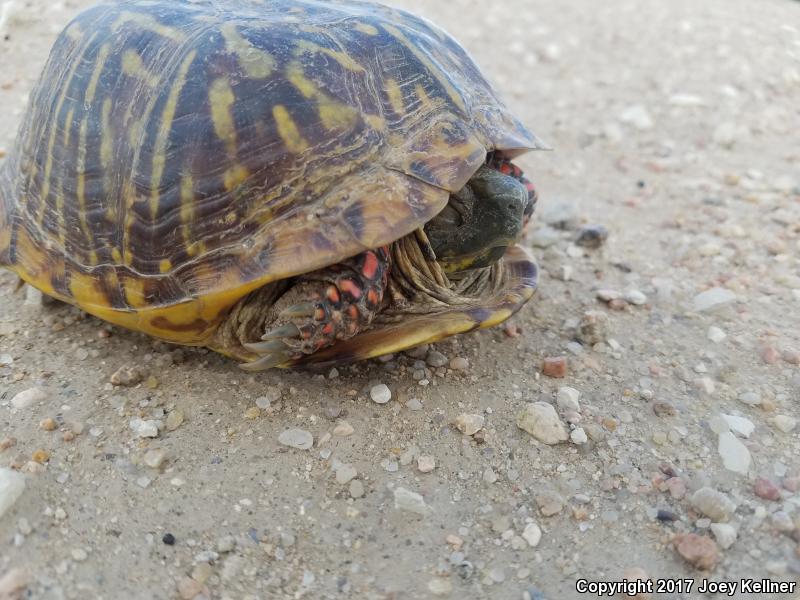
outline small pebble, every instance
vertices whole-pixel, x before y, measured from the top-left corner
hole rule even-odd
[[[163,464],[166,458],[166,452],[162,449],[153,449],[146,452],[143,458],[145,465],[151,468],[155,469],[159,469]]]
[[[423,496],[419,494],[402,487],[397,487],[394,492],[395,508],[399,510],[416,513],[416,514],[425,515],[430,511],[424,500]]]
[[[417,460],[417,466],[419,471],[423,473],[428,473],[434,470],[436,465],[434,457],[429,455],[420,455]]]
[[[727,338],[727,334],[723,330],[715,326],[711,326],[708,330],[707,335],[708,339],[715,343],[720,343]]]
[[[568,440],[569,436],[552,405],[544,402],[528,403],[525,408],[517,416],[516,423],[519,428],[524,430],[538,440],[549,445],[557,444]]]
[[[11,398],[11,405],[17,409],[25,409],[30,407],[37,403],[42,402],[48,399],[48,394],[43,390],[37,387],[33,387],[18,393]]]
[[[167,415],[165,424],[167,431],[174,431],[179,428],[182,423],[184,422],[185,418],[183,411],[178,409],[172,411]]]
[[[716,564],[719,559],[719,552],[716,543],[711,538],[692,533],[675,535],[674,543],[678,554],[694,567],[700,570],[711,570]]]
[[[563,356],[557,357],[546,357],[543,362],[542,371],[544,375],[553,378],[562,378],[566,376],[567,372],[567,358]]]
[[[436,368],[442,367],[448,364],[448,358],[443,354],[434,350],[428,352],[426,359],[426,364],[431,367]]]
[[[757,406],[762,403],[762,399],[761,395],[756,392],[750,391],[745,391],[747,392],[740,393],[738,397],[739,401],[750,406]]]
[[[465,413],[460,415],[455,419],[454,423],[458,430],[465,435],[471,436],[475,434],[484,427],[485,419],[482,415]]]
[[[607,241],[609,234],[608,229],[602,225],[594,224],[592,225],[586,225],[579,230],[575,243],[579,246],[595,249],[600,247]]]
[[[37,463],[43,464],[49,461],[51,456],[50,452],[41,448],[34,451],[32,455],[32,460]]]
[[[384,384],[379,384],[372,387],[370,391],[370,396],[373,402],[380,404],[385,404],[389,402],[392,397],[391,390]]]
[[[556,401],[557,400],[557,407],[563,411],[580,412],[580,405],[579,403],[580,393],[577,389],[567,386],[563,386],[558,389]]]
[[[727,523],[711,523],[710,529],[718,544],[723,549],[729,549],[737,539],[737,531],[735,527]]]
[[[231,535],[227,535],[217,540],[216,545],[216,551],[221,554],[232,552],[236,547],[236,538]]]
[[[745,445],[731,432],[724,432],[719,434],[718,451],[722,459],[724,467],[730,471],[745,475],[748,473],[751,462],[751,456],[749,451]]]
[[[175,544],[176,540],[175,536],[171,533],[165,533],[162,537],[162,541],[165,545],[169,545],[171,546]]]
[[[677,412],[674,406],[667,402],[654,402],[652,405],[653,412],[660,417],[671,417],[676,416]]]
[[[24,492],[26,485],[26,480],[25,476],[18,472],[9,468],[0,467],[0,519],[14,505]]]
[[[451,359],[449,365],[451,369],[459,371],[467,371],[469,368],[469,363],[467,359],[462,357],[456,357]]]
[[[87,552],[81,548],[76,548],[71,551],[71,555],[74,560],[80,562],[85,561],[88,557]]]
[[[354,479],[357,475],[357,470],[350,464],[344,463],[340,463],[335,470],[335,477],[337,482],[341,485],[347,484]]]
[[[622,298],[622,295],[619,291],[611,289],[599,289],[596,293],[596,297],[600,300],[604,302],[608,302]]]
[[[702,513],[716,522],[726,522],[730,520],[736,508],[736,504],[723,493],[709,487],[703,487],[694,492],[690,500],[692,505]]]
[[[177,589],[182,600],[192,600],[194,599],[203,592],[203,585],[191,577],[186,576],[177,581]]]
[[[781,496],[779,488],[766,478],[758,478],[754,485],[754,493],[759,497],[766,500],[775,501],[780,500]]]
[[[282,432],[278,438],[278,442],[283,445],[302,450],[309,450],[313,445],[313,435],[308,431],[296,428],[292,428]]]
[[[57,428],[57,424],[55,420],[51,418],[47,418],[40,421],[39,427],[43,430],[48,431],[53,431]]]
[[[130,420],[129,426],[136,436],[140,438],[154,438],[158,436],[158,423],[154,420],[144,420],[137,417]]]
[[[540,527],[536,523],[532,522],[532,523],[527,524],[522,534],[522,536],[531,548],[534,548],[538,546],[541,540],[542,536],[542,532]]]
[[[142,381],[144,377],[143,373],[136,367],[130,367],[124,366],[119,368],[116,372],[111,375],[110,380],[111,383],[116,386],[131,387],[136,385]]]
[[[31,582],[31,577],[27,570],[20,568],[12,568],[0,576],[0,599],[5,600],[21,600],[24,598],[33,597],[25,592]]]
[[[405,407],[412,411],[418,411],[423,409],[423,405],[421,401],[417,398],[411,398],[406,402]]]
[[[247,408],[244,415],[245,419],[252,420],[258,419],[261,414],[261,409],[255,405],[251,407]]]
[[[800,366],[800,350],[792,349],[784,349],[781,355],[784,361],[795,366]]]
[[[354,428],[348,421],[342,420],[337,423],[333,430],[333,435],[339,437],[348,437],[354,433]]]
[[[705,291],[695,296],[693,300],[693,308],[694,312],[703,312],[715,309],[728,304],[735,302],[737,298],[736,293],[724,288],[716,287]]]
[[[363,484],[360,480],[354,480],[350,482],[349,491],[351,498],[357,499],[363,497],[365,492]]]
[[[780,414],[774,416],[771,420],[773,426],[782,432],[787,434],[792,432],[796,428],[797,424],[797,419],[793,417],[786,415]]]
[[[587,444],[588,440],[587,434],[583,428],[578,427],[570,432],[570,439],[573,444],[580,445]]]
[[[437,577],[428,582],[427,588],[433,596],[441,597],[448,596],[452,593],[453,587],[449,578]]]
[[[750,420],[743,417],[731,415],[723,414],[722,417],[728,425],[729,430],[741,437],[749,438],[756,426]]]
[[[543,516],[547,517],[554,516],[562,511],[564,504],[564,498],[559,494],[553,491],[546,490],[536,495],[535,500],[540,511]]]
[[[578,325],[576,336],[578,340],[587,345],[592,346],[596,344],[605,343],[608,339],[610,335],[610,319],[606,312],[598,310],[591,310],[585,312],[582,316]]]
[[[624,297],[627,302],[634,305],[639,306],[643,305],[647,303],[647,298],[645,294],[640,291],[635,289],[631,289],[626,292]]]

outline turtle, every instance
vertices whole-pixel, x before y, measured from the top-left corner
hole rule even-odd
[[[0,264],[43,293],[111,323],[175,344],[203,346],[240,361],[242,368],[255,371],[278,367],[323,367],[392,353],[507,320],[531,298],[537,286],[537,264],[520,240],[537,200],[536,188],[512,160],[547,146],[513,115],[464,48],[445,31],[416,15],[372,2],[352,0],[128,0],[90,7],[73,19],[59,35],[29,101],[14,147],[0,167]]]

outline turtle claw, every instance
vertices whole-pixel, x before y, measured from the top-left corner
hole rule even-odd
[[[288,323],[288,324],[275,328],[267,332],[262,336],[261,340],[273,340],[283,338],[290,338],[299,337],[301,334],[300,330],[294,323]]]
[[[270,341],[253,343],[245,343],[241,345],[246,349],[257,354],[269,354],[274,352],[285,351],[288,349],[285,343],[279,339]]]
[[[304,302],[306,303],[301,303],[290,306],[285,309],[279,314],[279,318],[287,318],[285,319],[312,317],[316,314],[316,305],[310,302]]]
[[[270,353],[252,362],[239,364],[239,367],[244,370],[250,372],[255,372],[262,371],[277,367],[291,360],[291,353],[287,350],[281,351]]]

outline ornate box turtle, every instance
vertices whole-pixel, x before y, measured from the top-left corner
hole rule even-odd
[[[517,241],[536,201],[533,187],[510,159],[543,145],[506,109],[465,50],[445,32],[411,14],[369,2],[305,0],[135,0],[97,6],[77,16],[58,38],[24,116],[15,149],[0,166],[0,263],[45,293],[107,321],[175,343],[204,346],[242,360],[248,369],[332,363],[378,356],[506,320],[532,296],[536,285],[536,265]]]

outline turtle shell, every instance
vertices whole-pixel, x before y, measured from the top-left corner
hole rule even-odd
[[[464,49],[446,33],[412,14],[368,2],[295,0],[187,2],[136,0],[94,7],[81,14],[60,34],[30,101],[14,151],[0,168],[0,262],[46,293],[117,324],[180,343],[203,344],[235,301],[266,283],[321,268],[407,235],[437,214],[485,160],[487,152],[499,149],[511,156],[542,145],[506,108]]]

